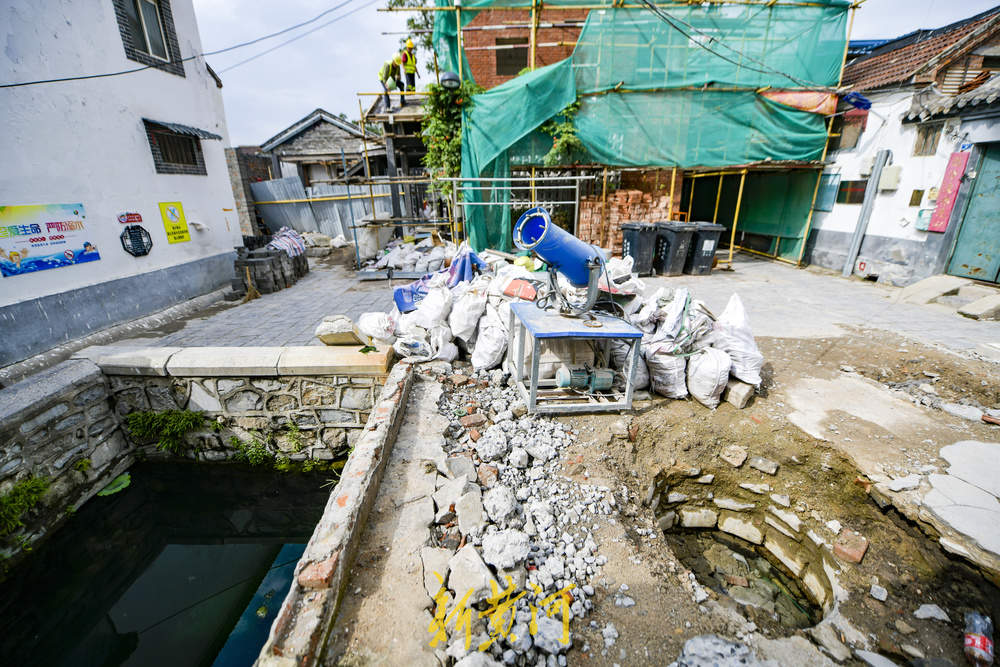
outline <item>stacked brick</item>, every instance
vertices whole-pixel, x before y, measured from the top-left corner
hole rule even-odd
[[[655,222],[669,220],[670,194],[656,194],[634,190],[620,190],[608,195],[606,212],[607,238],[602,244],[603,208],[602,199],[600,195],[581,198],[577,235],[586,242],[601,245],[612,250],[613,256],[621,256],[622,248],[622,234],[621,225],[626,222]]]

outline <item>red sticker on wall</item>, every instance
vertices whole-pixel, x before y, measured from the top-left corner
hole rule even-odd
[[[944,232],[947,228],[951,213],[954,207],[960,185],[970,156],[970,152],[960,152],[951,154],[938,196],[937,204],[928,227],[928,231],[935,232]]]

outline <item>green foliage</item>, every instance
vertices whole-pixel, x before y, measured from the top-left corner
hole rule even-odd
[[[293,467],[290,459],[286,456],[279,454],[274,459],[273,467],[276,471],[283,472],[289,472]]]
[[[322,469],[323,465],[321,462],[314,459],[308,459],[302,462],[302,472],[310,472],[316,469]]]
[[[222,417],[219,418],[210,422],[210,427],[213,432],[218,433],[222,431],[226,427]]]
[[[103,497],[113,495],[121,491],[130,486],[131,480],[130,473],[126,472],[118,476],[96,495]]]
[[[458,89],[450,90],[436,84],[431,84],[428,88],[428,96],[424,105],[425,114],[422,124],[422,138],[426,149],[423,164],[432,179],[460,176],[461,167],[461,132],[462,110],[471,108],[473,95],[480,93],[484,89],[467,79]],[[431,187],[446,196],[450,196],[452,191],[452,182],[434,182]]]
[[[287,424],[288,437],[293,447],[293,452],[300,452],[304,445],[302,433],[297,423],[290,418]]]
[[[235,436],[230,437],[230,443],[238,452],[233,456],[234,460],[244,462],[252,466],[258,466],[270,463],[274,460],[274,456],[267,447],[266,439],[263,441],[255,437],[248,443],[241,440]]]
[[[160,412],[133,412],[125,417],[125,422],[131,435],[139,441],[157,441],[156,445],[157,449],[178,455],[182,454],[185,448],[183,438],[190,431],[203,427],[206,419],[203,413],[183,410],[169,410]]]
[[[7,493],[0,497],[0,537],[6,537],[24,525],[22,520],[24,515],[38,504],[51,485],[50,479],[44,477],[29,476],[18,481]]]
[[[85,473],[91,469],[92,465],[92,460],[88,458],[84,458],[79,460],[74,464],[73,468],[77,471]]]
[[[548,167],[562,165],[577,164],[586,154],[586,148],[578,136],[574,120],[580,106],[579,100],[571,103],[556,116],[541,126],[541,130],[553,137],[553,146],[543,159],[543,164]]]
[[[418,59],[418,74],[425,73],[433,73],[433,49],[432,32],[434,25],[434,12],[406,12],[407,18],[406,25],[412,35],[400,37],[400,49],[402,49],[408,37],[412,39],[417,50],[425,52],[427,63],[422,65]],[[405,7],[414,8],[424,7],[428,4],[425,0],[388,0],[386,7],[391,8]],[[387,55],[382,61],[389,59]]]

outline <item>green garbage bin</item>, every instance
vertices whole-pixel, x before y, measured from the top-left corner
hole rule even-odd
[[[703,222],[693,223],[698,227],[694,231],[684,268],[684,274],[702,275],[711,273],[714,258],[721,234],[725,229],[724,225]]]
[[[672,221],[663,221],[656,223],[657,232],[653,266],[654,272],[660,275],[669,276],[682,275],[693,235],[698,228],[698,224]]]

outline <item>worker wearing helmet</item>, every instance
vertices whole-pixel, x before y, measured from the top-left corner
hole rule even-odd
[[[400,53],[403,68],[405,73],[406,83],[406,90],[411,91],[415,91],[415,81],[417,70],[417,62],[414,43],[411,39],[407,39],[404,50]]]
[[[393,59],[388,60],[383,64],[378,73],[378,77],[384,92],[384,99],[386,111],[390,110],[391,104],[389,94],[390,91],[403,87],[401,73],[402,61],[401,54],[396,54]],[[405,105],[405,100],[400,95],[400,106]]]

